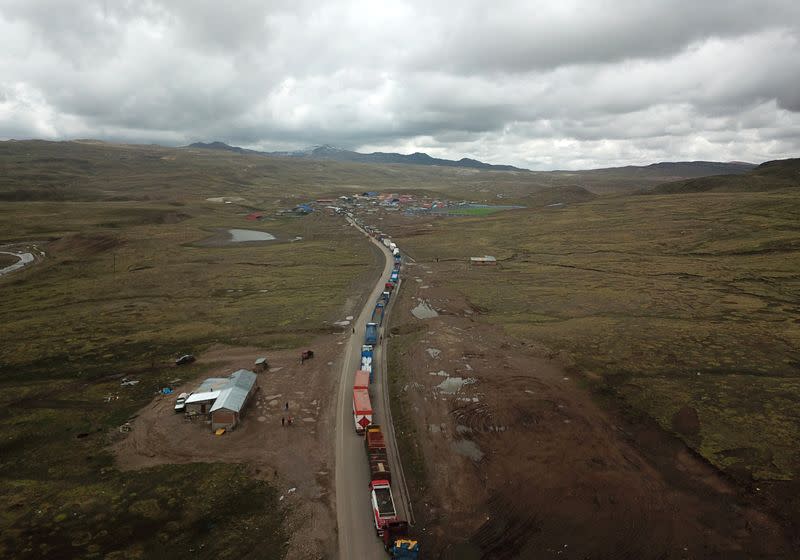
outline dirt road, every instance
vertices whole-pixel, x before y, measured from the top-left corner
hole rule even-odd
[[[391,256],[386,248],[373,240],[385,257],[384,269],[364,308],[353,322],[355,332],[348,341],[342,365],[336,416],[336,501],[340,559],[369,558],[379,558],[385,555],[381,542],[376,536],[368,493],[369,475],[362,437],[355,434],[352,410],[352,390],[355,371],[360,367],[360,354],[366,324],[371,317],[374,304],[388,279],[393,266]],[[387,424],[385,368],[378,365],[376,382],[371,388],[374,422],[381,424]],[[390,463],[395,471],[399,462],[393,447],[388,441]],[[396,495],[395,500],[399,515],[405,515],[405,507],[400,495]],[[382,345],[380,343],[373,363],[384,364]],[[393,433],[389,432],[386,439],[392,438]]]

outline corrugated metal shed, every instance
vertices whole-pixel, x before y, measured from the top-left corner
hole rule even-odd
[[[192,403],[208,401],[216,399],[221,395],[221,391],[211,391],[209,392],[196,392],[191,395],[186,399],[185,404],[192,404]]]
[[[220,391],[219,396],[209,411],[212,413],[217,410],[224,409],[239,413],[256,381],[257,375],[253,372],[242,369],[233,373],[230,378],[230,385],[226,388]]]

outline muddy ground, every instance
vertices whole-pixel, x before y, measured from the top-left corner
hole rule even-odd
[[[401,396],[410,410],[426,472],[419,484],[410,484],[419,533],[428,555],[453,559],[486,558],[662,559],[695,558],[798,558],[782,525],[758,507],[759,497],[736,487],[648,419],[631,419],[592,397],[579,372],[532,341],[514,341],[499,328],[481,321],[479,311],[457,293],[440,287],[436,277],[459,273],[451,265],[432,263],[406,267],[398,306],[392,318],[392,344],[402,349],[403,381]],[[413,315],[430,316],[427,306],[439,316],[421,319]]]
[[[112,447],[119,467],[124,470],[174,463],[203,462],[243,463],[250,467],[254,476],[271,481],[283,496],[287,532],[292,534],[287,559],[330,558],[329,551],[336,550],[335,503],[331,490],[333,479],[333,439],[336,378],[338,351],[347,333],[317,338],[307,346],[315,351],[315,358],[300,364],[299,357],[300,349],[264,353],[256,348],[215,347],[198,357],[197,365],[214,364],[212,376],[225,376],[240,368],[252,369],[255,358],[267,355],[271,370],[258,373],[258,391],[246,410],[242,423],[234,430],[222,436],[214,436],[208,424],[189,421],[173,411],[175,395],[158,397],[132,421],[133,431],[121,436]],[[176,393],[193,390],[207,375],[202,375],[176,389]],[[294,419],[292,427],[282,426],[281,420],[290,416]]]

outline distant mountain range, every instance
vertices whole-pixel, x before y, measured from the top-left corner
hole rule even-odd
[[[529,170],[507,165],[495,165],[468,158],[463,158],[458,161],[436,158],[424,153],[405,154],[377,152],[366,154],[334,147],[327,145],[311,147],[305,150],[273,152],[263,152],[232,146],[218,141],[207,143],[198,142],[189,145],[188,148],[193,148],[228,151],[234,153],[284,157],[306,158],[310,159],[382,164],[407,164],[467,168],[495,171],[509,171],[528,172]]]
[[[506,165],[489,164],[470,158],[455,160],[436,158],[424,153],[417,152],[412,154],[388,153],[384,152],[362,153],[327,145],[313,146],[303,150],[268,152],[257,151],[229,145],[223,142],[216,141],[208,143],[197,142],[185,147],[190,148],[226,151],[241,154],[312,159],[321,160],[381,164],[406,164],[464,168],[494,171],[510,171],[531,173],[527,169]],[[755,168],[756,164],[741,162],[690,161],[692,162],[662,162],[649,165],[616,167],[577,171],[555,171],[546,173],[569,175],[586,175],[594,178],[611,177],[624,177],[628,179],[646,178],[664,181],[688,179],[713,175],[728,175],[745,173]]]

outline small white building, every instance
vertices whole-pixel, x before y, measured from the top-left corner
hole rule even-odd
[[[482,257],[470,257],[470,264],[477,266],[495,266],[497,263],[496,258],[493,256],[486,255]]]

